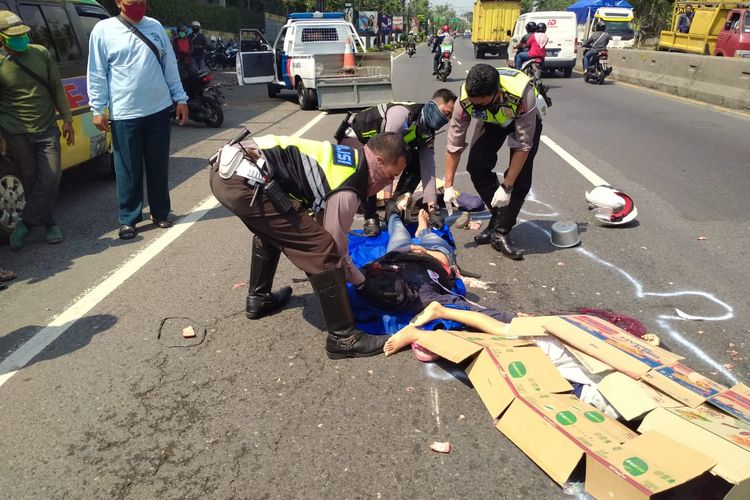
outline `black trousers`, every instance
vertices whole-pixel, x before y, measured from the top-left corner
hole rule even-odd
[[[470,147],[467,168],[475,189],[487,207],[491,206],[492,197],[501,184],[494,170],[497,161],[497,153],[508,135],[514,131],[513,124],[505,128],[496,124],[481,122],[477,123]],[[537,152],[542,131],[542,121],[537,117],[536,129],[532,148],[520,173],[514,184],[509,205],[500,209],[498,223],[496,230],[502,234],[508,234],[515,224],[526,197],[531,188],[534,159]]]

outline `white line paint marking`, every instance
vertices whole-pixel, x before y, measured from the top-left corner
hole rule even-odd
[[[456,60],[456,62],[460,65],[462,65],[462,62],[460,60]]]
[[[470,73],[469,72],[468,68],[467,70],[465,70],[466,73]]]
[[[186,215],[177,221],[174,226],[139,251],[130,259],[126,261],[98,285],[84,295],[65,311],[56,317],[46,326],[0,363],[0,387],[55,340],[139,270],[176,240],[211,210],[220,205],[213,196],[209,196],[195,207]],[[327,114],[322,112],[292,135],[298,138],[320,121]]]
[[[606,181],[591,170],[546,135],[542,135],[540,140],[571,166],[575,169],[585,178],[595,186],[604,185],[609,185]]]

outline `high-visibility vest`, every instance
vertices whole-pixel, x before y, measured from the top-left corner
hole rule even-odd
[[[395,106],[403,106],[409,110],[409,114],[407,120],[407,128],[401,132],[405,143],[410,145],[417,146],[423,145],[433,138],[434,134],[429,134],[417,129],[417,124],[424,104],[420,104],[408,102],[394,102],[371,107],[357,113],[353,119],[350,126],[357,136],[358,140],[364,144],[371,138],[383,132],[386,126],[386,115],[389,109]]]
[[[518,70],[510,68],[498,68],[499,75],[498,90],[504,94],[502,100],[503,106],[499,109],[497,113],[493,114],[486,110],[481,113],[476,113],[472,104],[468,99],[468,95],[465,87],[467,83],[462,84],[460,95],[460,103],[466,113],[475,118],[485,122],[498,124],[503,127],[509,126],[515,119],[518,115],[518,109],[527,86],[531,84],[531,78],[522,72]]]
[[[253,138],[268,164],[272,176],[287,193],[307,208],[317,212],[325,208],[326,200],[332,193],[343,190],[350,190],[355,192],[361,200],[366,199],[368,188],[368,168],[365,158],[354,148],[323,141],[316,141],[294,137],[268,135]]]

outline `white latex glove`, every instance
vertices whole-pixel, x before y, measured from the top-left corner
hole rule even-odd
[[[444,202],[449,216],[453,215],[453,209],[458,207],[457,201],[458,197],[458,192],[457,194],[453,186],[444,188]]]
[[[509,204],[511,197],[511,193],[506,193],[504,187],[503,189],[502,184],[495,192],[491,203],[492,207],[499,208],[507,206]]]

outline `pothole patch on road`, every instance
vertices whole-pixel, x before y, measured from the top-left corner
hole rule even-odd
[[[160,344],[167,347],[194,347],[199,345],[205,340],[206,332],[206,328],[190,318],[184,317],[169,317],[162,320],[157,333],[157,339]],[[192,337],[185,337],[182,332],[191,327],[195,335]]]

